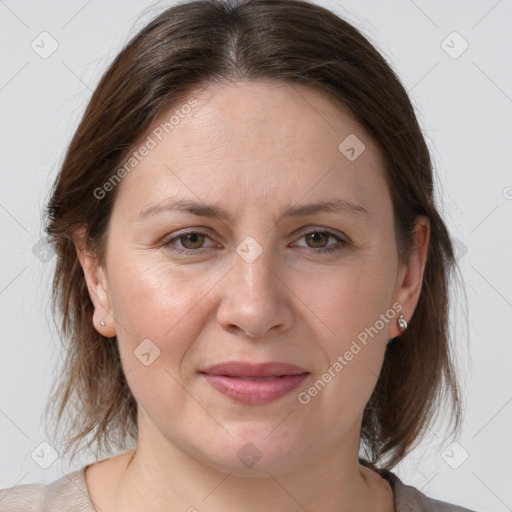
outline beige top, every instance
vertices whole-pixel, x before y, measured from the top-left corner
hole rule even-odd
[[[25,484],[0,490],[0,512],[97,512],[89,497],[85,479],[85,466],[80,469],[70,473],[48,485],[38,484]],[[391,471],[380,469],[379,474],[389,482],[393,490],[395,507],[395,512],[474,512],[474,511],[429,498],[414,487],[406,485]]]

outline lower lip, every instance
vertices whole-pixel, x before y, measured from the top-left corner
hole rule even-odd
[[[250,380],[241,378],[203,374],[212,387],[225,395],[242,403],[255,405],[269,403],[287,394],[299,386],[309,375],[308,373],[297,375],[293,375],[278,377],[267,380]]]

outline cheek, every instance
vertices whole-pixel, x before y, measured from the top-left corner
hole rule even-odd
[[[192,342],[199,334],[205,321],[206,311],[206,302],[205,297],[214,284],[213,280],[204,275],[196,275],[177,270],[164,262],[153,262],[149,256],[145,262],[131,261],[131,264],[120,262],[111,273],[112,303],[117,329],[120,351],[133,353],[142,341],[148,339],[160,349],[159,359],[154,360],[171,368],[178,365]]]
[[[322,347],[328,361],[315,376],[315,389],[309,388],[313,396],[322,395],[318,404],[325,401],[335,405],[333,414],[340,410],[355,411],[362,408],[370,396],[379,375],[388,339],[389,328],[392,322],[396,322],[396,313],[392,306],[394,285],[391,259],[385,260],[382,253],[369,251],[364,257],[358,258],[357,263],[341,268],[336,272],[315,280],[314,292],[304,286],[302,293],[308,297],[308,306],[319,320],[315,320],[325,334],[320,336]]]
[[[182,363],[188,351],[203,329],[208,305],[204,297],[214,284],[205,276],[192,277],[170,268],[169,264],[154,262],[147,258],[147,263],[123,262],[118,258],[119,264],[110,273],[111,295],[117,330],[118,345],[123,369],[129,386],[138,403],[153,417],[161,414],[163,423],[172,421],[172,413],[186,404],[187,398],[184,388],[188,385],[182,373]]]
[[[343,265],[326,273],[315,275],[313,287],[310,279],[295,283],[294,290],[311,312],[311,317],[325,333],[323,337],[332,357],[334,349],[337,354],[361,333],[365,332],[377,323],[378,335],[373,332],[374,338],[387,340],[389,320],[383,326],[380,319],[392,306],[394,283],[393,263],[383,259],[383,255],[376,251],[369,251],[364,254],[358,255]]]

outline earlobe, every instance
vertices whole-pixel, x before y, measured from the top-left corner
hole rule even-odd
[[[111,313],[112,307],[105,270],[97,264],[96,258],[86,249],[83,240],[83,236],[79,236],[75,241],[75,246],[78,258],[83,270],[90,298],[94,306],[93,323],[97,331],[104,336],[109,337],[115,336],[116,332],[115,325]]]
[[[402,305],[402,309],[400,313],[406,322],[410,322],[419,299],[423,282],[423,277],[427,259],[429,241],[430,237],[430,222],[428,218],[424,216],[419,216],[416,220],[414,232],[414,245],[407,264],[401,267],[397,283],[397,289],[395,295],[395,301]],[[398,336],[403,332],[397,324],[389,334],[391,338]]]

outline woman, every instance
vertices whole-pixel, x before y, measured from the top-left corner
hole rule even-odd
[[[390,469],[408,454],[445,399],[450,403],[456,431],[460,421],[459,393],[449,354],[448,283],[455,264],[450,236],[435,207],[429,153],[406,92],[385,60],[355,28],[324,8],[299,0],[266,0],[219,2],[198,0],[171,7],[142,29],[116,58],[97,87],[71,143],[48,205],[47,229],[58,255],[53,295],[63,316],[62,335],[67,342],[65,373],[51,402],[66,438],[66,453],[79,447],[124,448],[133,440],[135,448],[86,466],[45,487],[31,483],[0,492],[0,510],[164,511],[242,511],[304,510],[325,512],[467,510],[429,497],[402,482]]]

